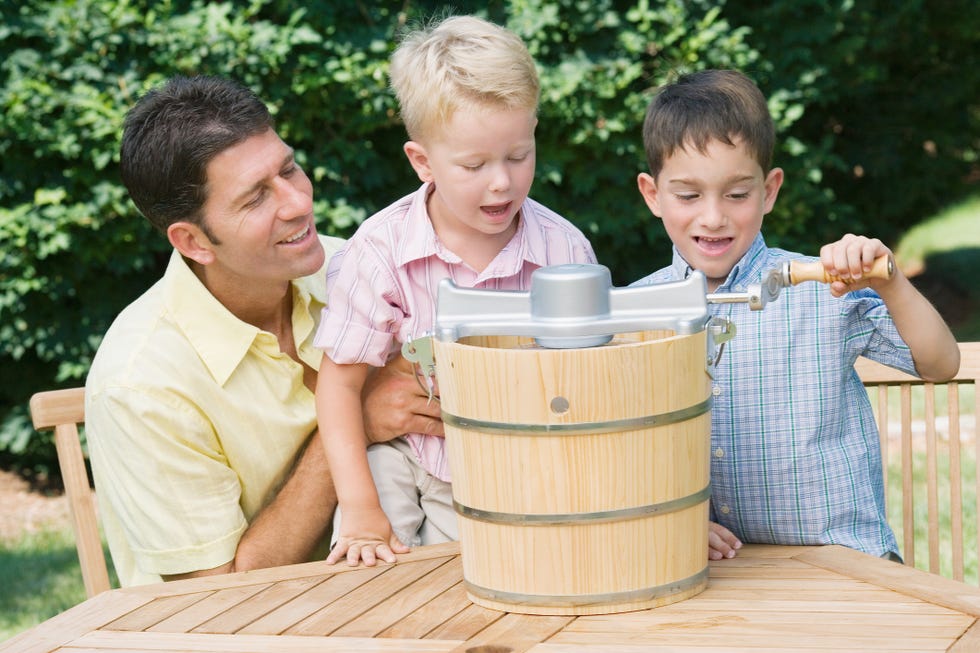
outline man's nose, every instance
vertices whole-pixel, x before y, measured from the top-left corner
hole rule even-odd
[[[311,213],[313,208],[312,192],[306,192],[309,184],[297,183],[302,180],[292,178],[288,179],[282,178],[276,178],[276,193],[280,198],[280,205],[279,212],[282,219],[286,220]]]

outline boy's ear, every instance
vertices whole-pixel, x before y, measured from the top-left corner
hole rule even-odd
[[[198,225],[188,222],[175,222],[168,227],[167,232],[168,239],[173,247],[179,251],[183,256],[202,265],[207,265],[215,261],[215,256],[212,242]]]
[[[409,141],[404,144],[403,149],[411,165],[422,182],[430,182],[434,180],[431,168],[429,164],[429,157],[424,147],[420,144],[414,141]]]
[[[768,214],[773,207],[784,179],[784,171],[780,168],[772,168],[764,181],[765,195],[764,214]]]
[[[659,194],[655,180],[649,173],[640,173],[637,178],[637,182],[639,191],[648,207],[654,216],[661,218],[661,212],[659,202]]]

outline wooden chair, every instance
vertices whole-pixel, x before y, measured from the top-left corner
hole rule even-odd
[[[72,523],[86,594],[89,598],[111,588],[100,535],[95,504],[87,473],[77,425],[84,422],[84,387],[60,390],[35,393],[30,400],[30,410],[34,427],[40,431],[53,429],[59,464],[70,508]]]
[[[866,359],[859,359],[855,367],[869,392],[879,429],[887,498],[896,494],[889,481],[889,466],[901,466],[901,506],[889,505],[889,519],[902,544],[902,554],[906,565],[916,566],[916,530],[920,530],[919,545],[927,543],[928,565],[918,566],[963,582],[965,558],[975,570],[980,560],[980,541],[977,517],[980,513],[980,419],[977,409],[980,405],[980,342],[960,342],[961,360],[959,372],[952,381],[942,384],[929,383]],[[964,501],[975,504],[977,509],[964,512]]]

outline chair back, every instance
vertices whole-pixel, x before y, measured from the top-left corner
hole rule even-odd
[[[980,552],[977,516],[980,512],[980,444],[977,435],[980,425],[977,408],[980,404],[980,342],[960,342],[961,362],[959,371],[953,380],[942,384],[930,383],[864,358],[859,359],[855,367],[870,396],[879,430],[889,520],[901,543],[901,553],[906,564],[959,580],[980,584],[976,574]],[[924,551],[928,556],[928,565],[916,561]],[[964,567],[971,572],[964,578]]]
[[[106,561],[102,546],[93,494],[89,481],[79,436],[78,425],[84,422],[84,387],[35,393],[30,400],[30,410],[34,428],[40,431],[53,429],[59,464],[70,509],[72,524],[86,593],[89,598],[111,588]]]

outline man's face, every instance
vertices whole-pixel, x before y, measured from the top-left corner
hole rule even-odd
[[[311,182],[294,160],[292,150],[271,129],[225,150],[213,158],[207,166],[208,198],[203,208],[204,221],[214,240],[210,245],[215,257],[207,269],[209,279],[219,274],[224,282],[242,286],[246,290],[257,290],[267,283],[277,284],[314,273],[322,266],[325,256],[314,226]]]
[[[709,292],[715,290],[726,278],[736,264],[748,250],[761,229],[764,215],[772,209],[782,181],[782,170],[775,168],[765,177],[760,166],[740,140],[733,146],[712,140],[703,154],[692,146],[676,151],[667,159],[655,181],[650,175],[642,174],[638,179],[640,190],[652,212],[663,221],[665,229],[681,255],[692,268],[702,271],[707,279]]]

